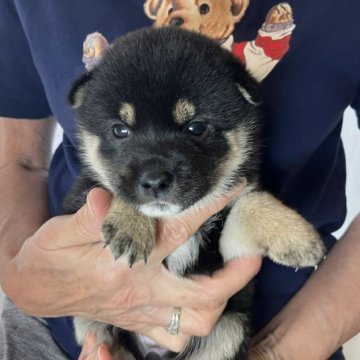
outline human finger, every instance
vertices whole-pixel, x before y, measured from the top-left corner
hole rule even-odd
[[[101,227],[111,202],[111,195],[105,190],[98,188],[94,188],[88,194],[86,204],[79,209],[75,214],[71,215],[58,216],[51,219],[41,227],[34,237],[38,245],[49,250],[56,250],[67,247],[88,244],[101,241]],[[51,232],[51,237],[47,236]]]
[[[157,229],[157,245],[149,259],[151,262],[151,258],[156,259],[163,258],[169,255],[170,253],[187,240],[196,232],[205,221],[215,214],[219,212],[229,204],[246,186],[246,180],[245,179],[235,188],[231,192],[200,201],[178,215],[171,217],[160,219]]]
[[[273,350],[274,346],[276,343],[276,337],[271,333],[269,333],[262,341],[251,347],[249,357],[250,360],[276,360],[276,358],[275,354]]]
[[[262,261],[262,257],[259,255],[253,255],[249,256],[234,259],[225,263],[224,267],[214,272],[211,276],[197,275],[191,276],[201,284],[203,288],[207,288],[211,291],[212,290],[216,294],[227,300],[249,283],[252,278],[257,274],[260,269]]]
[[[167,269],[163,268],[160,277],[155,279],[156,288],[153,292],[151,307],[148,307],[149,311],[145,315],[144,323],[149,323],[159,326],[166,326],[165,322],[169,317],[169,313],[173,307],[178,307],[197,310],[209,311],[213,311],[217,310],[226,304],[229,298],[242,288],[253,278],[260,268],[261,260],[260,256],[252,256],[247,258],[234,259],[226,263],[224,268],[217,271],[211,276],[205,275],[198,275],[187,278],[180,278],[170,273]],[[167,309],[160,318],[157,312],[160,308]],[[146,310],[146,306],[139,311]]]
[[[227,262],[223,268],[215,272],[211,276],[205,275],[194,275],[188,278],[179,278],[169,273],[165,273],[161,281],[158,282],[158,290],[154,296],[154,304],[165,306],[174,306],[193,309],[214,310],[220,307],[227,302],[227,300],[245,286],[256,274],[259,270],[261,265],[261,257],[256,255],[252,256],[239,258]]]
[[[107,344],[98,344],[96,334],[92,332],[91,332],[87,334],[87,335],[80,354],[78,360],[112,360],[112,357],[109,348]]]
[[[97,352],[96,356],[97,354],[96,360],[112,360],[113,358],[111,355],[109,348],[106,344],[101,344],[98,348]]]
[[[186,279],[177,278],[171,274],[165,274],[163,281],[158,284],[159,288],[154,298],[154,303],[166,306],[172,306],[185,307],[194,309],[213,310],[223,305],[227,300],[241,289],[256,275],[260,268],[262,260],[260,256],[253,256],[238,258],[227,262],[223,268],[215,272],[211,276],[205,275],[194,275]]]
[[[88,333],[86,336],[85,342],[84,342],[81,353],[80,354],[78,360],[89,360],[89,357],[91,354],[95,354],[97,349],[96,336],[94,333]]]
[[[205,336],[209,335],[212,330],[223,312],[226,304],[224,304],[213,310],[204,310],[185,308],[180,308],[179,328],[179,332],[183,335],[192,336]],[[147,321],[155,327],[161,327],[165,329],[169,327],[174,309],[175,308],[162,308],[157,311],[155,319],[155,317],[147,319],[149,320]]]
[[[154,327],[145,334],[147,336],[153,339],[157,344],[170,350],[174,352],[180,352],[184,349],[190,338],[189,336],[180,333],[177,335],[171,335],[165,328],[161,327]]]

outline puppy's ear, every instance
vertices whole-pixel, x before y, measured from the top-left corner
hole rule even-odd
[[[89,72],[84,74],[78,79],[74,82],[68,96],[68,99],[71,106],[75,109],[81,106],[82,102],[83,102],[85,90],[88,83],[92,78],[92,72]]]
[[[236,83],[237,89],[248,103],[254,106],[258,106],[261,105],[262,101],[262,97],[259,84],[253,79],[244,74],[242,74]]]

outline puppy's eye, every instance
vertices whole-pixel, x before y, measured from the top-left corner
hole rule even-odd
[[[185,127],[185,131],[192,136],[203,137],[209,134],[212,130],[212,125],[206,122],[200,121],[195,121],[190,123]]]
[[[203,4],[199,7],[199,11],[201,15],[205,15],[205,14],[209,13],[210,9],[209,5],[205,3],[206,4]]]
[[[130,135],[130,131],[125,125],[121,124],[116,124],[112,126],[112,131],[113,135],[117,138],[125,138],[129,136]]]

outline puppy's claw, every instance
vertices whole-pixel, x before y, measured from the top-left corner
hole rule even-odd
[[[125,227],[120,225],[118,229],[116,224],[112,223],[109,219],[104,222],[102,230],[105,241],[104,247],[108,247],[116,260],[123,256],[127,256],[127,257],[130,268],[137,262],[142,260],[146,261],[154,246],[154,230],[152,226],[140,228],[138,227],[134,230],[135,226],[129,231],[123,232]]]
[[[269,250],[267,255],[274,261],[281,264],[288,266],[295,267],[296,269],[300,268],[309,267],[317,267],[324,255],[325,248],[320,238],[316,237],[310,240],[304,236],[293,242],[287,244],[284,242],[286,245],[280,248],[270,249]]]

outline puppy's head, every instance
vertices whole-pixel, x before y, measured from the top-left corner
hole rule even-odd
[[[244,176],[250,182],[256,177],[258,166],[259,134],[260,118],[258,86],[234,57],[214,42],[200,35],[176,28],[139,30],[117,40],[110,48],[99,65],[91,72],[80,78],[74,85],[69,97],[76,113],[84,165],[94,178],[115,195],[151,216],[166,216],[182,211],[206,196],[227,190]]]

